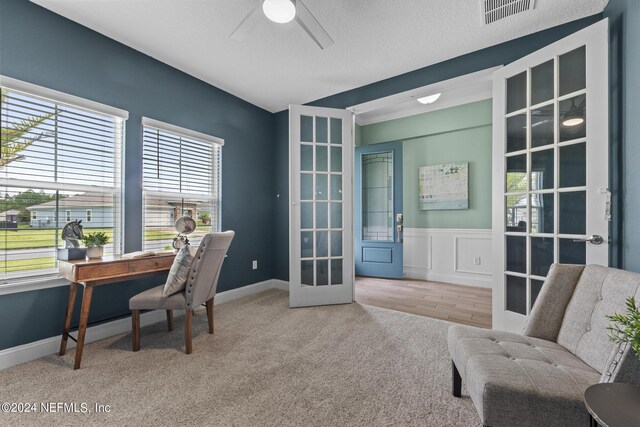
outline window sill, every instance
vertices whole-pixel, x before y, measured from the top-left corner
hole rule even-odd
[[[69,281],[61,278],[47,277],[48,278],[36,279],[31,281],[19,283],[0,285],[0,296],[17,293],[26,292],[45,289],[70,285]]]

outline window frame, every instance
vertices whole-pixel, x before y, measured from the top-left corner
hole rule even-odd
[[[76,184],[40,182],[31,182],[16,180],[9,185],[16,188],[34,188],[57,191],[84,191],[101,192],[107,194],[113,194],[114,202],[118,207],[117,215],[114,211],[113,237],[114,251],[119,252],[123,251],[124,231],[123,213],[124,209],[123,185],[124,169],[124,148],[126,143],[125,128],[129,115],[128,111],[97,102],[16,79],[0,75],[0,88],[7,91],[20,93],[28,97],[40,98],[53,103],[66,105],[75,109],[86,110],[92,113],[110,116],[121,120],[121,129],[116,140],[116,148],[120,155],[115,157],[114,172],[115,181],[111,191],[104,191],[107,187],[102,187]],[[26,276],[20,276],[5,278],[0,281],[0,295],[68,285],[68,281],[61,279],[57,272],[44,271],[40,274],[36,273]],[[36,221],[39,215],[36,210],[31,210],[30,221]],[[0,177],[0,185],[8,187],[8,179]],[[59,217],[61,212],[53,213]]]
[[[196,131],[146,117],[141,118],[142,132],[143,136],[146,128],[155,129],[172,134],[175,136],[199,141],[214,145],[211,152],[212,160],[212,170],[210,171],[212,176],[210,192],[210,196],[204,196],[200,194],[196,194],[175,192],[162,192],[145,189],[144,176],[142,180],[142,243],[143,251],[145,248],[146,218],[146,203],[147,197],[160,197],[170,194],[187,199],[205,197],[212,200],[211,208],[217,210],[216,223],[211,222],[210,226],[212,230],[221,230],[222,224],[222,149],[225,143],[224,139]],[[216,179],[214,179],[215,167],[214,159],[216,145],[220,149],[217,181],[218,187],[216,189]],[[142,142],[144,150],[144,135]],[[142,167],[144,175],[144,162]],[[174,217],[174,222],[178,219]]]
[[[93,217],[93,209],[86,209],[85,216],[85,221],[88,222],[94,222],[92,221]]]

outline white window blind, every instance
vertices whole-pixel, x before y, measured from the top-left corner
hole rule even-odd
[[[65,246],[60,236],[62,228],[70,220],[82,220],[85,234],[102,231],[110,235],[110,241],[105,248],[106,255],[121,252],[121,185],[123,128],[126,112],[91,102],[3,77],[0,81],[2,91],[1,116],[2,144],[0,164],[0,190],[2,194],[0,201],[0,285],[26,281],[57,275],[57,249]],[[81,107],[60,100],[78,100]],[[88,224],[85,217],[90,210],[92,218]]]
[[[191,245],[197,245],[204,234],[220,230],[221,162],[222,140],[210,136],[149,119],[143,117],[143,178],[144,200],[144,250],[169,249],[176,234],[174,226],[176,220],[184,215],[196,220],[197,230],[188,236]]]

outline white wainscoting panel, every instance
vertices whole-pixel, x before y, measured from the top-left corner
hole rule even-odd
[[[437,281],[456,284],[484,287],[488,288],[492,287],[492,229],[439,229],[405,228],[404,233],[404,275],[408,278]]]

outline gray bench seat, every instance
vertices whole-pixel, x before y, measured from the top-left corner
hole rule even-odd
[[[460,385],[463,381],[484,425],[497,426],[574,426],[588,425],[589,419],[583,400],[585,388],[599,382],[627,382],[640,384],[640,361],[629,347],[616,344],[609,339],[607,314],[626,312],[625,299],[632,295],[640,298],[640,274],[593,265],[583,266],[554,264],[533,308],[527,325],[522,335],[501,331],[458,325],[450,326],[448,334],[448,346],[453,365],[454,396],[460,396]]]

